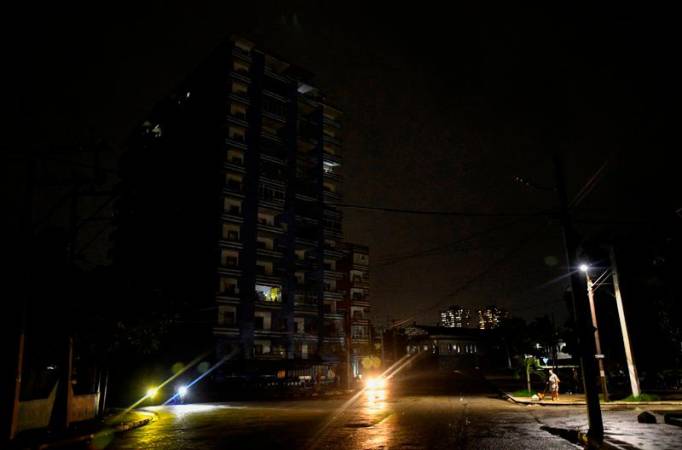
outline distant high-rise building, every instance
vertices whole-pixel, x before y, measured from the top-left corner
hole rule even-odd
[[[468,308],[458,305],[453,305],[441,312],[440,325],[444,327],[457,328],[468,328],[472,327],[471,316],[471,312]]]
[[[440,313],[440,326],[452,328],[467,328],[490,329],[495,328],[499,325],[501,321],[508,317],[507,312],[493,305],[478,308],[473,310],[461,305],[453,305]]]
[[[492,305],[481,308],[478,309],[478,329],[490,329],[498,327],[500,325],[501,321],[508,317],[508,313],[504,310],[493,305]]]
[[[338,285],[344,296],[342,306],[346,314],[346,333],[348,345],[351,350],[351,359],[352,375],[357,377],[362,371],[362,363],[363,359],[373,354],[372,331],[371,323],[369,319],[370,307],[369,262],[369,250],[367,246],[349,243],[343,243],[344,255],[338,262],[337,269],[343,276]]]

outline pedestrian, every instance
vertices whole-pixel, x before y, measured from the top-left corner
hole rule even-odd
[[[549,377],[549,386],[552,398],[553,401],[558,400],[559,394],[559,386],[560,380],[558,376],[550,369],[549,372],[550,376]]]

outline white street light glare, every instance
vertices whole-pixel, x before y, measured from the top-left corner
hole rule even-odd
[[[185,386],[180,386],[177,391],[178,395],[181,397],[185,396],[187,394],[188,390],[189,389]]]
[[[588,271],[589,267],[587,264],[581,264],[579,268],[580,268],[581,271],[586,273]]]

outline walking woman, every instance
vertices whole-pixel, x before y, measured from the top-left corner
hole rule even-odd
[[[559,386],[560,380],[558,376],[550,369],[549,372],[550,376],[548,382],[549,380],[549,386],[552,398],[553,401],[558,400],[559,394]]]

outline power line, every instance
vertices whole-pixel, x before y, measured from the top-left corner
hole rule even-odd
[[[475,212],[452,211],[436,210],[423,210],[399,208],[385,207],[366,205],[343,203],[337,203],[332,206],[343,208],[347,208],[374,211],[405,214],[443,216],[470,217],[538,217],[552,214],[552,211],[523,212],[524,213],[497,213]]]
[[[376,267],[380,267],[394,264],[406,260],[420,257],[437,255],[446,251],[454,249],[459,245],[473,239],[493,232],[506,227],[519,223],[522,220],[513,220],[482,230],[473,233],[469,235],[443,245],[433,247],[425,250],[410,252],[399,254],[390,255],[378,260],[378,262],[373,265]],[[466,251],[474,249],[476,248],[468,247],[470,248],[458,249]]]

